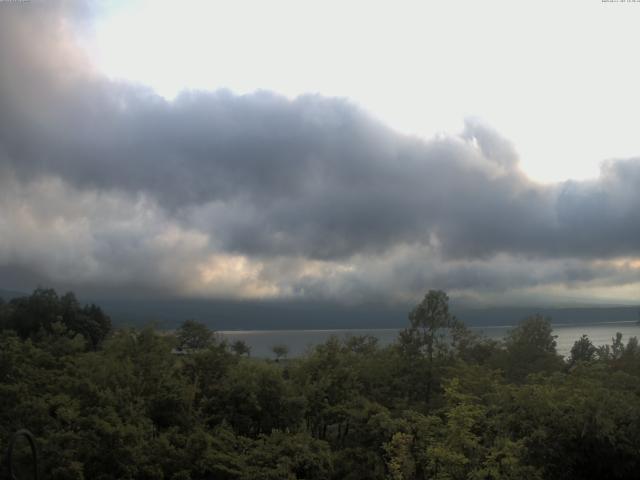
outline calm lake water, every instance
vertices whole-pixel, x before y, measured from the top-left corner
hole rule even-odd
[[[261,357],[274,357],[271,348],[275,345],[285,345],[289,347],[289,357],[301,356],[310,348],[324,342],[333,335],[342,338],[350,336],[372,335],[378,338],[380,345],[387,345],[396,340],[399,329],[335,329],[333,330],[295,330],[227,331],[218,332],[229,341],[243,340],[250,346],[252,356]],[[616,332],[622,332],[624,342],[631,336],[640,337],[640,327],[635,321],[590,324],[553,325],[553,332],[556,337],[558,352],[562,355],[568,355],[573,344],[581,335],[586,334],[595,345],[610,344]],[[513,326],[470,327],[473,331],[480,332],[490,338],[501,339]]]

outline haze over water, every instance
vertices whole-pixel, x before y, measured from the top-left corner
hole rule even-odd
[[[311,347],[323,343],[332,336],[343,338],[350,336],[372,335],[378,339],[380,346],[388,345],[395,341],[400,329],[391,328],[387,329],[338,329],[316,330],[261,330],[239,331],[224,331],[218,332],[228,341],[243,340],[251,347],[251,355],[258,357],[274,357],[271,348],[275,345],[286,345],[289,349],[289,357],[294,357],[302,355]],[[596,346],[610,344],[617,331],[621,332],[625,343],[631,336],[640,336],[640,325],[632,321],[627,322],[606,322],[595,324],[553,324],[553,334],[557,336],[556,340],[558,353],[567,357],[575,341],[579,339],[581,335],[586,334]],[[515,326],[484,326],[482,327],[470,327],[471,331],[484,333],[488,338],[501,339]]]

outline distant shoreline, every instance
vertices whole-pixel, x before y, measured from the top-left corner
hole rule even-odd
[[[292,333],[297,332],[318,333],[370,331],[400,331],[406,327],[368,328],[359,328],[343,328],[321,329],[282,329],[278,328],[266,329],[236,329],[216,330],[216,333],[223,334],[258,334],[266,332],[271,332]],[[580,323],[582,322],[558,323],[551,322],[552,327],[568,327],[591,326],[599,326],[623,324],[637,324],[637,321],[629,320],[621,321],[593,322]],[[515,328],[517,324],[511,325],[489,325],[485,326],[471,325],[467,325],[468,328],[476,330],[487,329],[494,329]]]
[[[290,350],[289,357],[294,358],[305,354],[309,348],[325,342],[332,336],[342,338],[353,336],[369,335],[377,338],[379,345],[383,346],[395,343],[402,328],[374,328],[302,329],[238,330],[221,330],[216,332],[221,338],[230,342],[241,340],[250,347],[252,356],[263,358],[271,358],[273,354],[272,348],[276,345],[286,345]],[[626,340],[632,336],[640,337],[640,326],[634,321],[621,321],[574,323],[560,323],[552,324],[553,334],[556,338],[558,353],[567,357],[575,341],[585,334],[588,335],[595,345],[610,344],[617,331],[621,332]],[[474,326],[468,327],[475,332],[480,332],[487,338],[495,340],[502,340],[509,331],[517,325],[492,325],[490,326]]]

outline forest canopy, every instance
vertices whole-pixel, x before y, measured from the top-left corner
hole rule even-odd
[[[40,469],[46,479],[265,479],[318,479],[633,479],[640,468],[640,351],[636,338],[624,339],[618,334],[609,345],[595,347],[586,335],[577,339],[567,359],[558,355],[549,319],[539,316],[527,317],[500,342],[475,334],[449,312],[447,294],[431,290],[409,314],[409,323],[392,345],[381,347],[373,336],[333,337],[299,358],[288,358],[286,345],[273,345],[274,359],[253,358],[245,345],[230,345],[203,324],[189,319],[175,333],[148,329],[113,328],[108,316],[97,305],[81,305],[71,292],[61,296],[51,289],[37,289],[32,295],[0,303],[0,450],[5,451],[13,431],[27,427],[36,437],[40,452]]]

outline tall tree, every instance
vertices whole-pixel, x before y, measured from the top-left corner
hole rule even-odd
[[[541,315],[535,315],[525,319],[514,329],[507,333],[505,341],[507,355],[503,367],[509,379],[513,381],[520,381],[525,379],[528,374],[536,372],[544,372],[549,373],[563,368],[562,358],[556,353],[556,336],[552,334],[551,320]]]
[[[8,327],[16,331],[20,337],[25,338],[32,337],[42,330],[45,332],[50,332],[53,324],[58,321],[62,320],[59,298],[55,290],[42,288],[39,287],[29,296],[15,298],[10,301],[11,313],[7,323]]]
[[[250,356],[251,348],[245,341],[241,340],[237,340],[231,344],[231,350],[236,354],[239,356],[245,355]]]
[[[411,357],[422,357],[426,359],[426,402],[430,401],[434,379],[434,362],[436,354],[441,353],[448,348],[446,337],[455,319],[449,312],[448,297],[444,291],[436,290],[430,290],[423,299],[409,314],[410,326],[401,332],[399,336],[401,347]]]
[[[591,361],[595,359],[597,351],[597,348],[593,344],[587,335],[582,335],[581,338],[574,342],[574,344],[570,352],[570,364],[572,365],[579,361]]]
[[[214,333],[203,323],[192,320],[185,320],[177,330],[178,348],[185,350],[199,350],[207,348],[213,343],[214,337]]]
[[[438,290],[430,290],[423,299],[409,314],[410,326],[400,333],[400,337],[401,341],[413,346],[426,354],[429,361],[433,361],[436,348],[444,345],[444,338],[447,330],[452,324],[453,318],[449,311],[448,302],[449,298],[445,292]]]
[[[274,345],[271,350],[275,354],[276,358],[276,361],[278,361],[282,358],[286,358],[289,353],[289,348],[287,345],[283,344],[277,344],[279,345]]]

